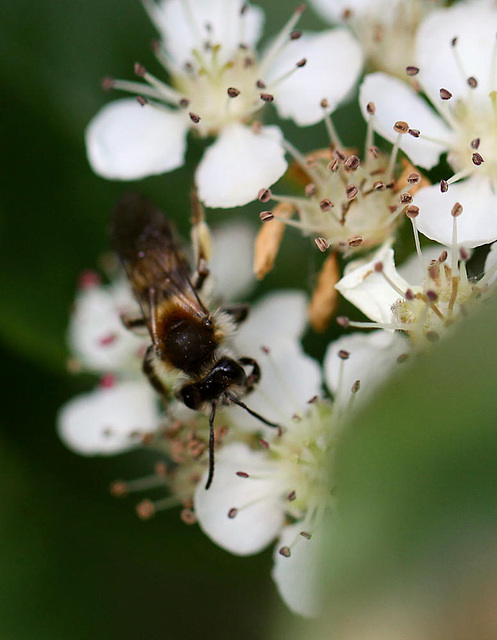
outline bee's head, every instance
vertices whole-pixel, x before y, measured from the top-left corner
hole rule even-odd
[[[246,375],[242,366],[236,361],[227,357],[221,357],[216,363],[207,375],[199,381],[183,386],[179,392],[179,395],[184,404],[188,407],[195,410],[200,409],[203,403],[217,400],[230,388],[236,386],[246,386]]]

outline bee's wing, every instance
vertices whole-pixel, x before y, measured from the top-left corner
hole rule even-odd
[[[110,230],[111,241],[125,269],[139,303],[152,336],[156,316],[162,307],[172,304],[199,318],[205,318],[210,315],[199,298],[190,280],[188,262],[176,246],[171,227],[160,210],[141,194],[135,193],[126,193],[116,205],[111,219]]]

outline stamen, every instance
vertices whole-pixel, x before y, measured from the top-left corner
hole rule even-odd
[[[339,148],[343,146],[341,142],[340,138],[331,118],[331,114],[329,108],[329,104],[327,100],[323,99],[320,103],[324,113],[324,121],[325,125],[331,144],[335,147]]]
[[[267,51],[262,60],[260,65],[261,77],[264,77],[276,57],[291,40],[291,35],[296,25],[305,9],[305,5],[300,5],[295,11]]]

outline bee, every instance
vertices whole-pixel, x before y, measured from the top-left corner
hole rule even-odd
[[[166,402],[171,396],[170,373],[176,371],[178,383],[172,393],[189,408],[209,412],[209,468],[206,489],[210,487],[214,474],[214,421],[217,406],[235,403],[268,426],[277,427],[247,406],[241,399],[259,381],[261,373],[258,363],[251,357],[235,358],[225,344],[226,337],[247,315],[248,305],[233,305],[211,313],[202,301],[199,292],[209,273],[202,247],[197,247],[197,271],[191,278],[189,262],[176,244],[171,226],[159,209],[145,197],[137,193],[127,193],[118,202],[111,217],[110,230],[111,242],[123,266],[141,310],[141,316],[134,318],[124,317],[123,321],[128,328],[146,326],[152,341],[145,354],[143,368],[151,383]],[[199,202],[193,197],[194,223],[203,217]]]

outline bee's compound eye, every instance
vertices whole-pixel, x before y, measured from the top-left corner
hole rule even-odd
[[[188,408],[195,410],[199,409],[202,403],[202,399],[200,391],[193,385],[189,385],[184,387],[180,391],[180,395],[183,402]]]

